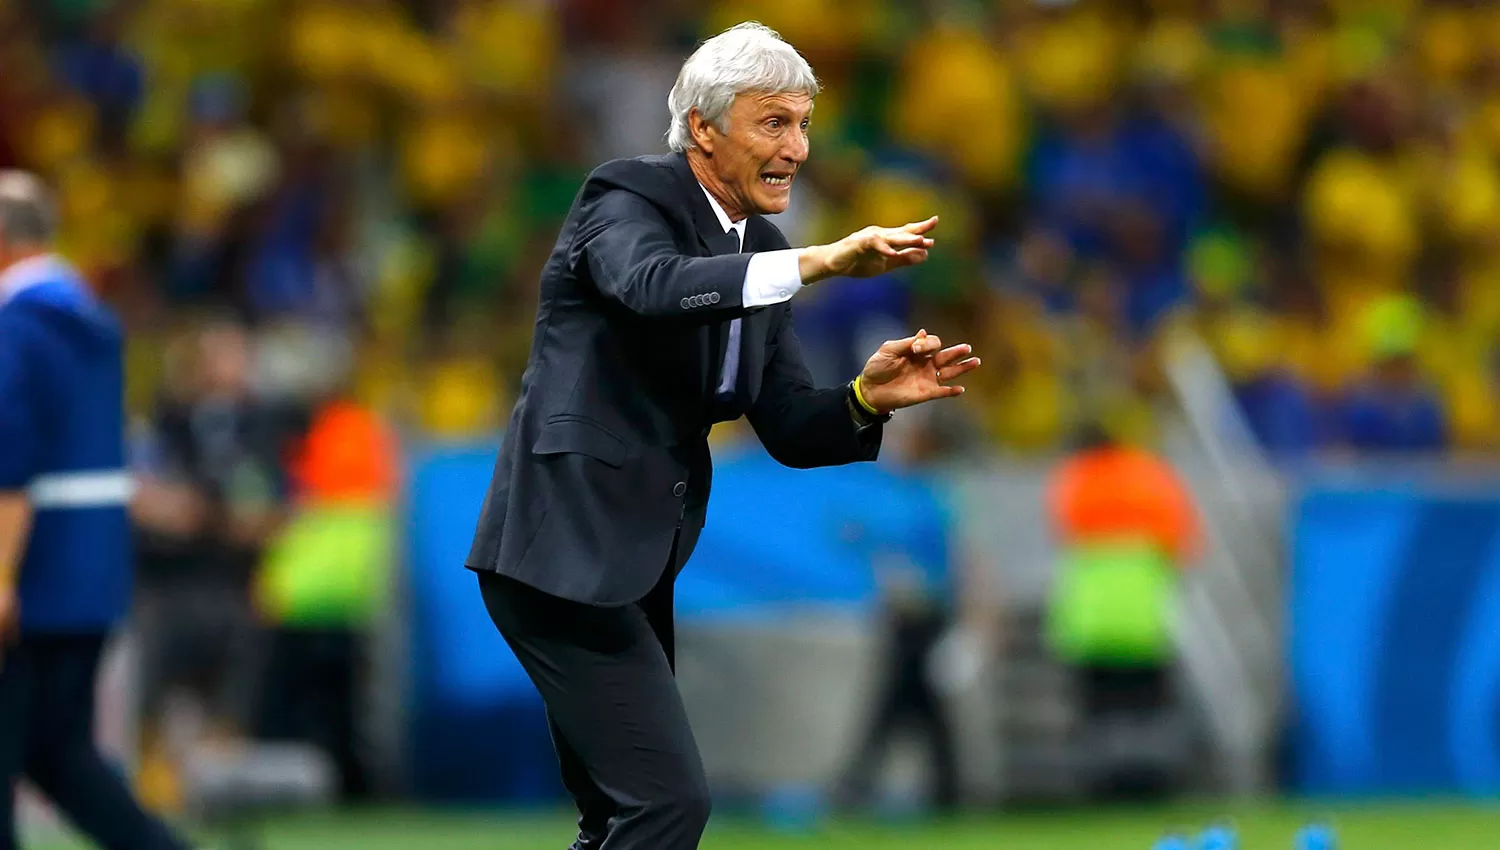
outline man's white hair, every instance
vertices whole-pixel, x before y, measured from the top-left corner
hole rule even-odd
[[[689,128],[689,115],[694,108],[722,132],[728,132],[728,112],[736,96],[748,92],[802,92],[814,98],[819,90],[818,81],[806,60],[775,31],[757,22],[745,22],[737,25],[707,40],[686,60],[668,97],[671,125],[665,137],[672,151],[681,152],[695,146]]]
[[[0,170],[0,240],[16,245],[36,246],[45,244],[53,238],[56,227],[55,213],[51,197],[43,181],[33,173],[16,170]]]

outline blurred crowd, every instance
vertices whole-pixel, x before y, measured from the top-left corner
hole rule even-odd
[[[746,19],[765,21],[806,54],[823,84],[812,123],[812,157],[777,223],[795,245],[830,241],[858,228],[942,215],[930,262],[886,278],[826,282],[797,296],[797,329],[820,380],[847,380],[878,341],[922,326],[972,343],[985,360],[963,404],[943,411],[992,453],[1055,456],[1079,449],[1060,474],[1061,584],[1049,637],[1085,675],[1093,709],[1107,717],[1165,701],[1163,620],[1133,619],[1109,630],[1076,614],[1104,598],[1155,612],[1189,556],[1192,520],[1176,483],[1128,446],[1152,444],[1172,395],[1164,363],[1189,331],[1214,352],[1252,430],[1272,456],[1292,460],[1314,453],[1500,450],[1500,6],[1483,0],[116,0],[0,0],[0,166],[38,170],[59,192],[63,249],[119,311],[129,331],[128,400],[144,487],[138,631],[143,648],[147,799],[170,804],[173,780],[150,756],[182,750],[177,692],[196,690],[214,731],[317,741],[335,760],[346,796],[371,793],[355,720],[392,554],[399,432],[443,440],[489,439],[509,412],[530,345],[538,274],[584,175],[602,160],[664,150],[668,88],[697,40]],[[859,776],[898,718],[930,719],[938,774],[951,768],[953,742],[912,674],[953,612],[900,594],[895,672],[850,775]],[[914,488],[910,548],[929,550],[937,503]],[[1118,546],[1120,516],[1144,525],[1150,547]],[[1108,503],[1149,490],[1155,510],[1143,518]],[[1122,640],[1139,650],[1122,665],[1111,653]]]
[[[583,175],[602,159],[662,150],[666,92],[694,40],[745,18],[770,23],[807,55],[825,85],[813,124],[813,157],[779,223],[794,243],[833,238],[865,224],[943,215],[941,250],[902,279],[830,283],[800,297],[799,326],[823,378],[852,375],[871,340],[921,323],[972,339],[989,364],[969,397],[980,428],[1004,452],[1054,452],[1081,423],[1106,420],[1115,434],[1149,441],[1164,388],[1159,354],[1175,328],[1196,327],[1222,359],[1254,430],[1272,451],[1485,449],[1499,446],[1500,327],[1500,8],[1461,0],[718,0],[8,0],[0,5],[0,164],[39,169],[61,187],[66,249],[122,311],[132,331],[132,409],[144,418],[171,380],[163,353],[207,316],[243,321],[257,336],[257,386],[293,398],[337,383],[416,430],[446,438],[486,433],[502,423],[527,354],[536,274]]]

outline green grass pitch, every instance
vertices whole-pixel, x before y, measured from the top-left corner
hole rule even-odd
[[[1231,818],[1241,832],[1243,850],[1291,850],[1294,831],[1310,817],[1326,816],[1338,827],[1341,850],[1497,850],[1500,846],[1500,804],[1490,806],[1391,804],[1335,807],[1236,804],[1217,807],[1207,805],[1154,810],[1085,810],[987,817],[977,816],[938,822],[889,823],[853,820],[828,822],[806,835],[779,834],[751,820],[733,815],[716,816],[702,845],[703,850],[792,850],[796,848],[888,850],[1146,850],[1170,826],[1198,827],[1222,817]],[[391,811],[302,817],[269,823],[262,832],[265,850],[563,850],[571,839],[570,819],[565,815],[516,815]],[[88,844],[54,841],[30,845],[37,850],[82,850]],[[213,835],[204,835],[206,847],[213,847]]]

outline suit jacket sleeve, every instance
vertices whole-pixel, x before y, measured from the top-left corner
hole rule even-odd
[[[780,321],[772,335],[760,394],[747,416],[758,437],[775,460],[789,467],[804,468],[839,465],[877,459],[882,431],[879,421],[863,426],[856,425],[847,402],[849,387],[819,389],[814,387],[792,324],[790,308],[779,308]]]
[[[751,254],[746,253],[709,257],[683,255],[676,243],[673,230],[661,213],[645,198],[627,190],[615,189],[598,196],[581,218],[574,242],[574,264],[585,263],[597,288],[606,299],[643,318],[675,318],[700,323],[720,322],[744,314],[744,285]]]

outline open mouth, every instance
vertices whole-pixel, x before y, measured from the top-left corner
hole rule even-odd
[[[788,187],[792,181],[792,174],[788,173],[778,173],[768,172],[760,175],[761,182],[769,186],[776,187]]]

